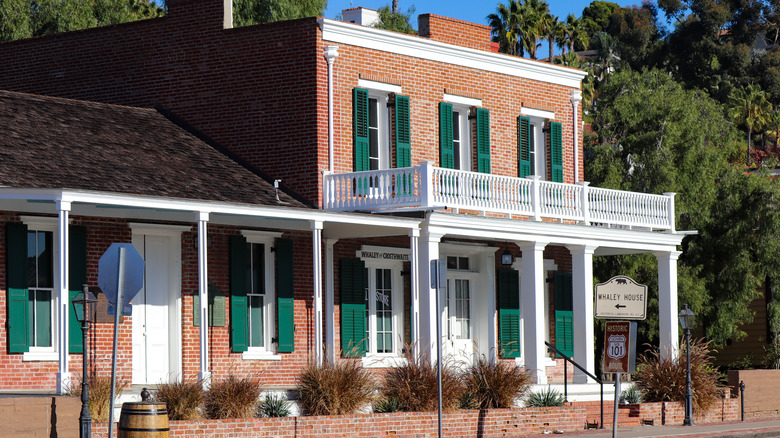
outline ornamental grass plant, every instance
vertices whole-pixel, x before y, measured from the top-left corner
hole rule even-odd
[[[88,406],[91,418],[93,422],[107,422],[109,418],[111,387],[111,375],[99,375],[95,370],[88,372],[88,391],[89,399]],[[118,376],[115,383],[115,397],[119,397],[125,388],[129,386],[129,378]],[[81,384],[83,379],[78,379],[78,381],[72,383],[68,394],[75,397],[80,397],[82,390]]]
[[[636,372],[633,377],[636,387],[642,392],[644,401],[649,402],[658,402],[665,401],[684,402],[686,394],[686,381],[687,367],[685,347],[683,344],[674,358],[670,354],[663,358],[657,349],[652,350],[639,357]],[[691,381],[694,411],[705,412],[720,400],[719,391],[718,373],[713,366],[710,343],[699,339],[691,339]]]
[[[528,397],[525,403],[527,407],[549,407],[562,406],[566,401],[563,395],[556,390],[550,387],[539,392],[531,392]]]
[[[212,386],[205,396],[204,411],[207,418],[212,419],[239,418],[253,418],[257,411],[261,389],[258,377],[250,376],[239,377],[231,373],[223,380],[212,382]]]
[[[157,386],[156,397],[158,401],[166,403],[169,420],[193,420],[202,418],[201,406],[203,405],[206,393],[203,388],[202,381],[198,380],[184,380],[180,382],[162,383]]]
[[[530,389],[532,382],[532,375],[523,368],[516,365],[512,362],[502,361],[491,362],[484,355],[479,357],[475,364],[463,372],[462,377],[464,392],[461,401],[461,406],[465,408],[480,409],[510,408],[514,406],[514,400],[523,396]]]
[[[406,362],[400,366],[389,369],[384,375],[380,391],[383,398],[396,400],[400,411],[434,411],[438,409],[437,370],[436,363],[429,360],[422,355],[416,358],[407,352]],[[458,373],[446,356],[442,364],[442,410],[449,412],[458,408],[463,391],[463,385]],[[405,351],[412,351],[408,347]]]
[[[335,364],[325,363],[321,365],[309,364],[299,375],[296,389],[299,406],[303,415],[344,415],[357,413],[367,409],[373,400],[376,389],[376,385],[370,371],[362,367],[359,360],[350,359],[338,360]]]

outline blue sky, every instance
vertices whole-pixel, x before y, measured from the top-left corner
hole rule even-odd
[[[399,0],[399,9],[405,12],[412,4],[416,10],[415,14],[426,13],[432,13],[473,22],[486,24],[485,17],[489,14],[495,12],[498,0]],[[376,9],[390,4],[392,0],[328,0],[328,6],[325,12],[326,18],[335,18],[343,9],[360,6],[372,9]],[[547,0],[552,13],[561,19],[565,19],[568,14],[573,13],[578,17],[582,15],[582,10],[593,0]],[[622,0],[611,0],[623,6],[641,4],[641,0],[626,1]],[[416,15],[412,22],[416,29]]]

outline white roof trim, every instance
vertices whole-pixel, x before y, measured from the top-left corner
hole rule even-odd
[[[445,93],[442,100],[457,104],[469,106],[480,107],[482,106],[482,100],[480,99],[473,98]]]
[[[363,79],[362,78],[358,80],[358,87],[366,88],[372,90],[383,91],[383,92],[400,94],[402,91],[402,87],[398,85],[375,81]]]
[[[555,112],[524,107],[522,107],[520,112],[524,115],[531,117],[555,120]]]
[[[467,48],[402,34],[329,19],[318,19],[322,33],[322,40],[336,43],[345,44],[428,60],[466,67],[555,84],[579,89],[583,78],[588,74],[584,71],[530,60],[524,58]]]

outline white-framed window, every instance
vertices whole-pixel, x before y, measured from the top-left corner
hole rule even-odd
[[[540,110],[528,108],[522,108],[521,114],[529,118],[530,122],[530,159],[531,171],[530,175],[538,175],[544,180],[551,180],[548,170],[547,162],[548,158],[547,150],[548,146],[548,136],[545,132],[545,128],[550,120],[555,119],[555,113],[550,111]]]
[[[247,300],[247,351],[242,354],[242,359],[259,359],[280,360],[280,356],[276,355],[275,343],[273,343],[276,299],[275,300],[274,260],[271,251],[275,237],[280,237],[280,233],[243,230],[242,234],[246,239],[247,243],[245,249]]]
[[[403,346],[403,282],[401,276],[401,263],[382,260],[365,260],[364,276],[366,287],[365,292],[366,314],[366,354],[363,360],[364,366],[371,367],[383,367],[394,366],[402,356]]]
[[[470,108],[466,106],[453,104],[453,145],[455,169],[467,171],[473,171],[472,154],[473,156],[472,145],[472,127],[471,120],[469,120]]]
[[[23,354],[23,361],[51,361],[58,360],[57,348],[59,335],[58,331],[59,277],[56,267],[59,266],[58,230],[56,218],[32,217],[22,217],[22,221],[27,227],[27,274],[28,296],[28,330],[29,350]]]
[[[369,121],[369,160],[370,170],[381,170],[390,168],[391,159],[390,144],[390,118],[388,108],[388,94],[386,93],[369,90],[368,123]]]

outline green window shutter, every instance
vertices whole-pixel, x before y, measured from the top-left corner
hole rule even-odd
[[[439,118],[440,140],[440,167],[445,168],[453,169],[455,164],[454,157],[453,132],[453,115],[452,104],[443,102],[439,102]]]
[[[499,352],[502,358],[513,358],[520,357],[521,353],[520,332],[519,286],[519,273],[515,270],[502,269],[498,270],[499,332]]]
[[[246,262],[246,239],[240,235],[230,235],[229,261],[230,281],[230,321],[231,347],[233,352],[243,352],[248,350],[247,305]]]
[[[531,160],[530,156],[531,136],[530,118],[523,116],[519,116],[517,119],[517,136],[518,158],[518,177],[522,178],[531,175]]]
[[[395,95],[395,128],[396,150],[396,168],[411,167],[411,139],[410,116],[410,98],[407,96]]]
[[[366,337],[365,318],[366,307],[365,302],[365,263],[360,260],[342,259],[340,265],[341,325],[341,341],[342,355],[346,357],[361,357],[365,355],[366,350],[365,335]]]
[[[7,233],[6,257],[7,261],[7,282],[8,304],[7,315],[8,349],[9,353],[20,353],[29,351],[28,326],[28,300],[27,277],[27,226],[19,223],[7,223]]]
[[[357,88],[353,88],[353,119],[354,141],[354,171],[365,171],[370,170],[369,159],[369,131],[368,108],[369,102],[367,89]]]
[[[83,353],[83,337],[80,323],[78,322],[72,302],[78,293],[82,291],[82,286],[87,283],[87,233],[85,227],[77,226],[71,226],[69,232],[69,297],[68,310],[69,314],[68,323],[68,337],[69,353]]]
[[[490,127],[489,110],[477,107],[476,112],[477,149],[477,171],[483,173],[490,173],[491,169],[490,156],[491,152],[490,135]]]
[[[294,319],[294,281],[293,258],[293,241],[289,239],[275,239],[277,298],[278,338],[278,352],[294,352],[294,334],[295,330]]]
[[[556,182],[563,182],[563,157],[562,134],[562,124],[558,122],[550,122],[550,142],[551,148],[550,152],[551,158],[551,181]]]
[[[573,356],[573,308],[572,285],[572,277],[570,273],[559,272],[555,272],[554,277],[554,306],[555,312],[556,342],[556,347],[568,356]]]

